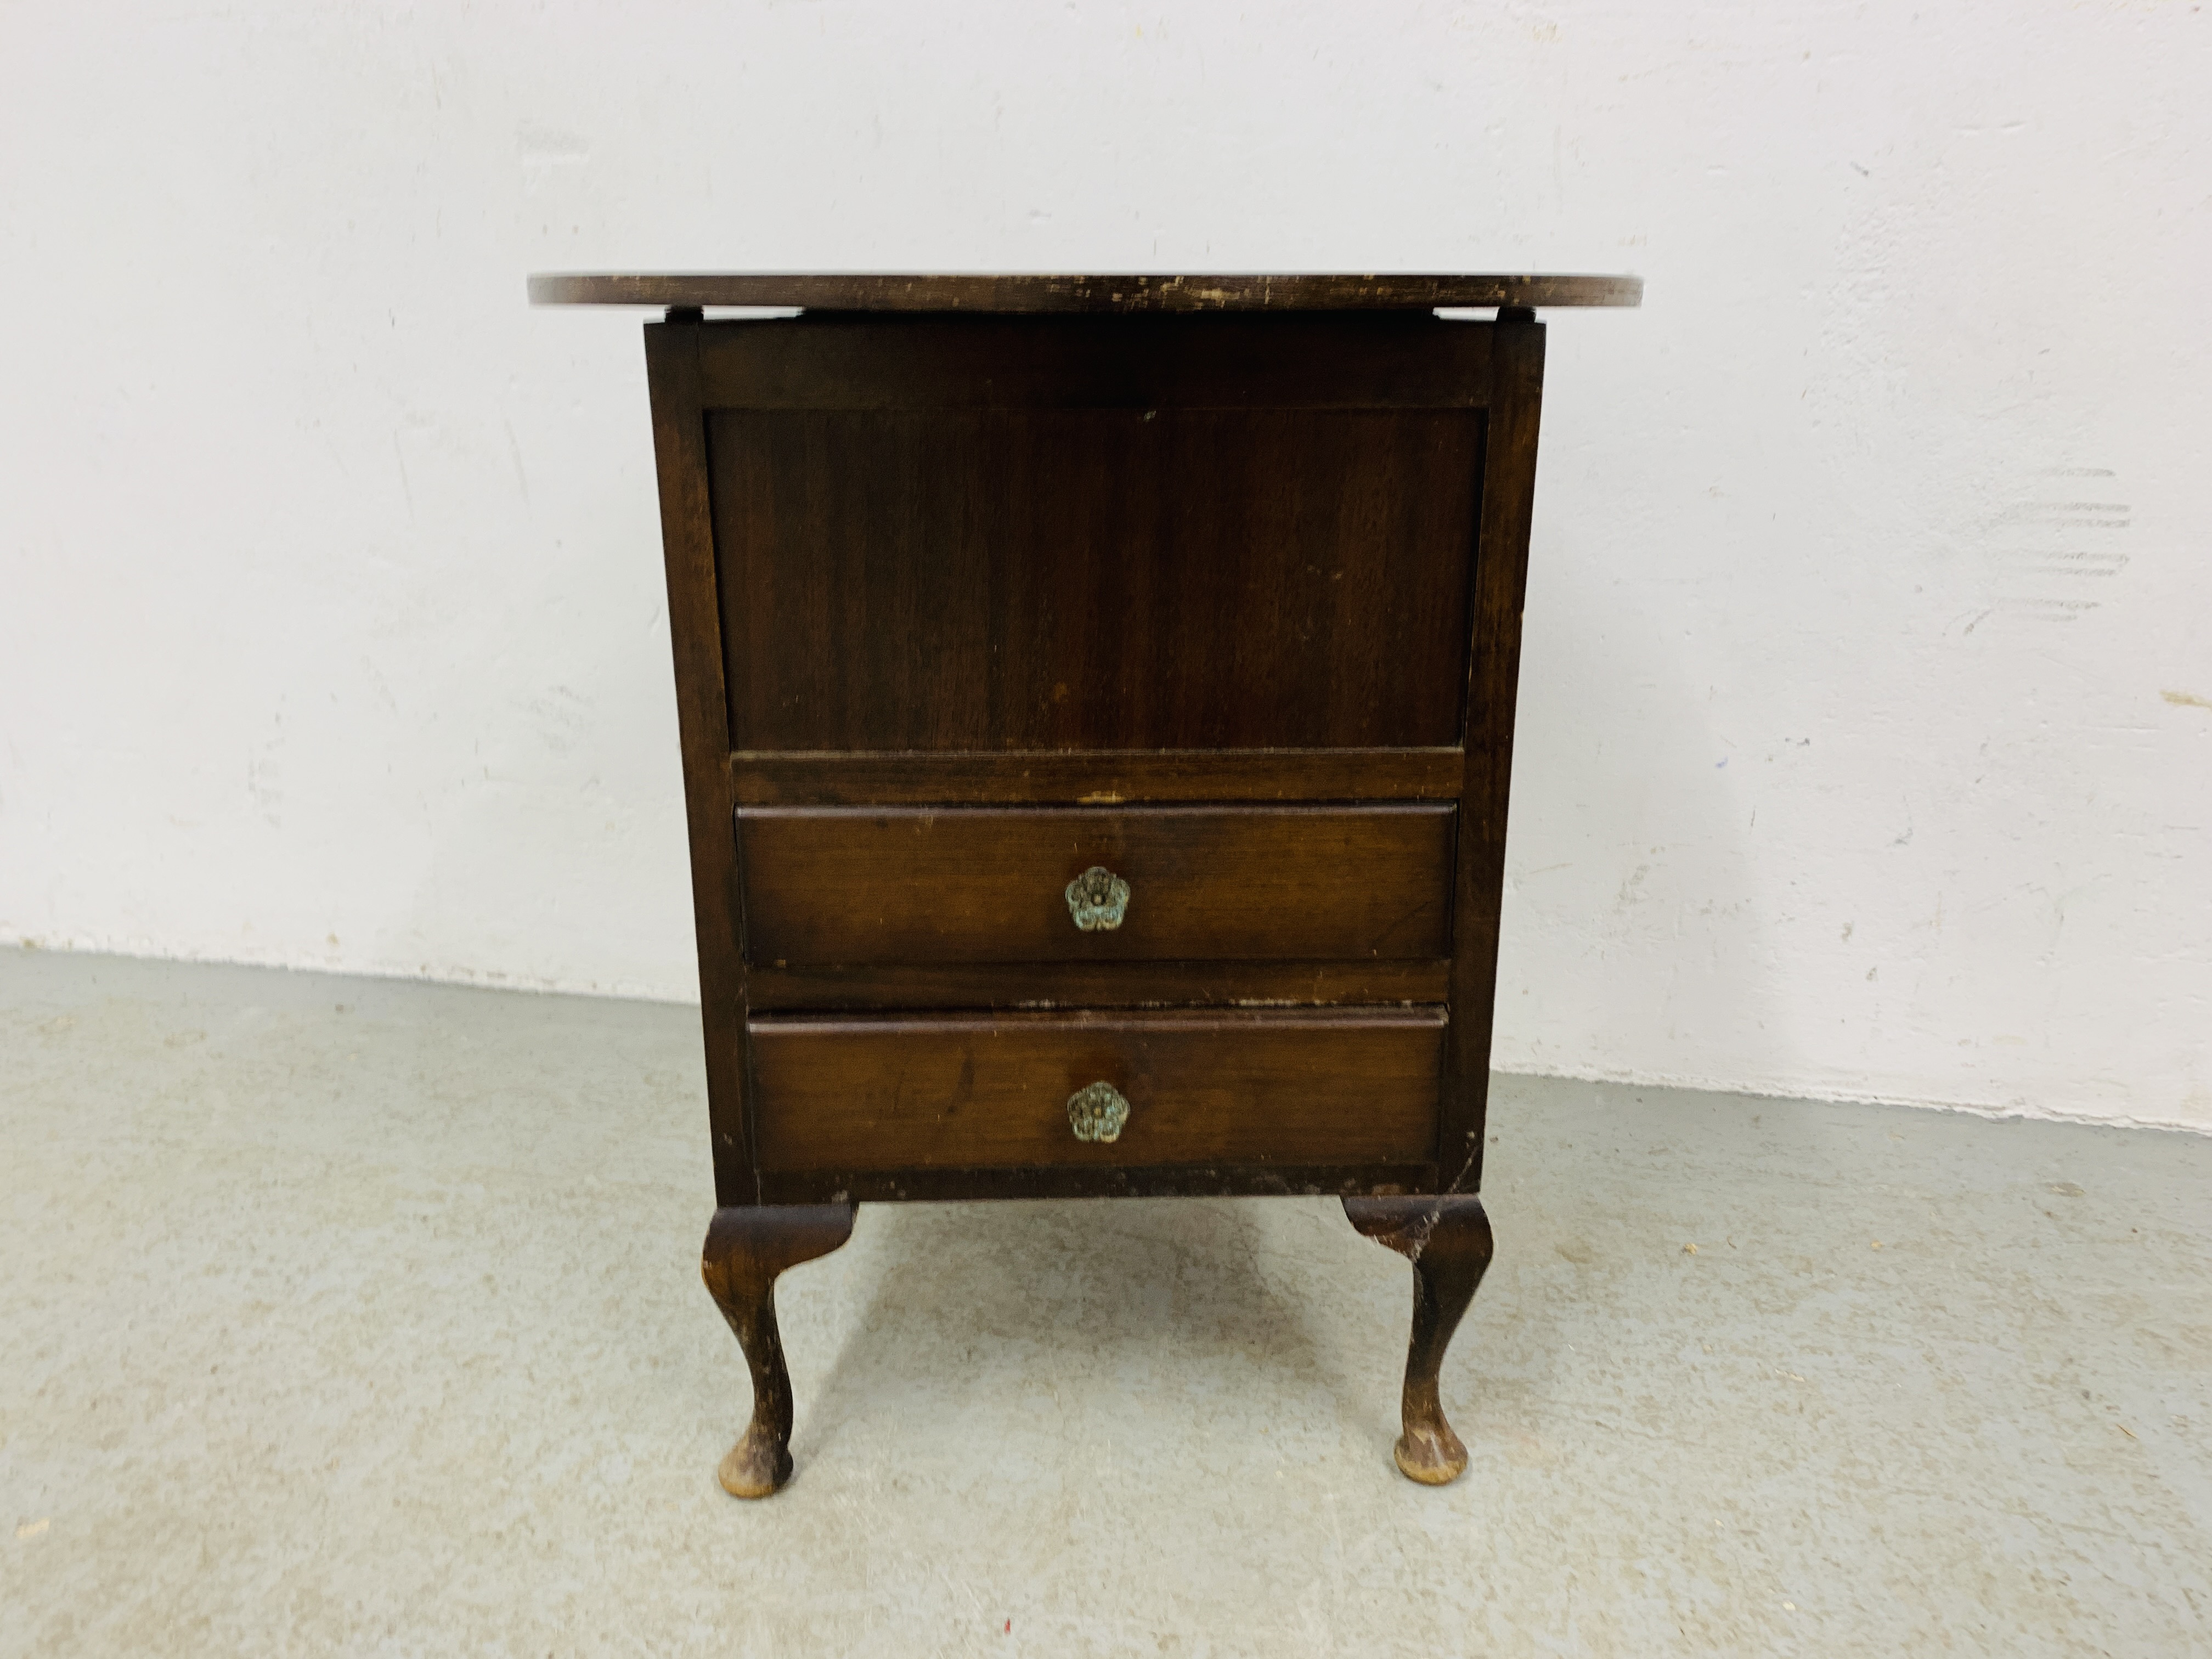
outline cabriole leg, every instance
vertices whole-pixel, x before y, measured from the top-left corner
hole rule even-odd
[[[787,1268],[823,1255],[844,1244],[853,1230],[854,1206],[844,1205],[732,1206],[716,1211],[705,1242],[702,1269],[708,1287],[742,1346],[751,1373],[754,1395],[753,1413],[746,1431],[720,1464],[721,1486],[735,1497],[755,1498],[770,1496],[787,1480],[793,1467],[787,1448],[793,1417],[793,1398],[775,1312],[774,1280]]]
[[[1437,1382],[1444,1352],[1492,1256],[1492,1231],[1478,1197],[1457,1196],[1344,1198],[1346,1216],[1358,1231],[1408,1257],[1413,1267],[1414,1306],[1401,1404],[1403,1431],[1394,1450],[1397,1465],[1406,1476],[1422,1484],[1445,1485],[1462,1473],[1468,1458],[1464,1447],[1443,1417]]]

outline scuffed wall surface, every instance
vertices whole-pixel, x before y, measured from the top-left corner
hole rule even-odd
[[[0,936],[63,945],[678,997],[692,992],[683,830],[636,315],[526,311],[521,276],[536,268],[1629,269],[1650,279],[1641,313],[1553,315],[1498,1052],[1507,1068],[2212,1126],[2212,325],[2200,291],[2212,254],[2212,15],[2185,5],[1036,5],[1006,0],[945,8],[817,2],[645,8],[180,5],[156,12],[11,7],[0,25]]]

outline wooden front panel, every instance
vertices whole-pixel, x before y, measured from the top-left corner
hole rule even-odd
[[[782,751],[1422,747],[1459,743],[1484,416],[1479,408],[1165,408],[719,409],[708,416],[731,738],[738,750]]]
[[[1046,973],[1035,963],[752,966],[746,975],[747,994],[754,1011],[1141,1008],[1164,1006],[1279,1006],[1376,1004],[1443,1004],[1448,1000],[1449,959],[1349,962],[1213,960],[1200,962],[1054,963]]]
[[[748,957],[756,964],[1253,960],[1438,959],[1449,954],[1454,808],[1430,804],[1360,807],[897,811],[859,809],[747,809],[740,811]],[[1065,890],[1073,878],[1099,866],[1127,883],[1130,894],[1120,926],[1083,932],[1072,917]]]
[[[1466,757],[1458,747],[1381,750],[872,751],[739,751],[731,757],[732,794],[742,805],[856,805],[1043,804],[1117,805],[1125,802],[1226,802],[1394,799],[1455,800],[1462,793]]]
[[[756,1019],[751,1025],[757,1157],[763,1171],[1164,1166],[1217,1162],[1246,1164],[1415,1164],[1429,1158],[1433,1145],[1445,1024],[1441,1010],[1362,1010],[1317,1012]],[[1127,1097],[1130,1115],[1116,1141],[1078,1140],[1066,1110],[1070,1094],[1102,1080]]]
[[[707,408],[854,410],[939,408],[1484,408],[1491,399],[1492,328],[1423,316],[1365,313],[1317,317],[1075,319],[822,316],[700,325],[698,361]]]

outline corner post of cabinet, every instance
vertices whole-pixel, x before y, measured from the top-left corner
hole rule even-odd
[[[1462,724],[1465,763],[1457,836],[1454,940],[1445,1085],[1437,1149],[1443,1191],[1472,1193],[1480,1188],[1494,1008],[1512,745],[1541,396],[1546,331],[1531,308],[1504,307],[1492,327],[1492,392],[1486,415],[1472,598],[1468,675]]]
[[[702,316],[697,309],[676,307],[645,334],[690,842],[708,1087],[718,1206],[751,1205],[760,1200],[747,1103],[747,1000],[743,950],[742,887],[731,769],[732,748],[709,483],[707,423],[701,361]]]

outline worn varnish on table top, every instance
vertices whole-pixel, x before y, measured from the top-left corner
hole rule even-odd
[[[545,273],[529,278],[532,303],[760,307],[879,312],[957,312],[1018,313],[1629,307],[1641,304],[1642,279],[1622,275],[1447,274],[1002,275],[755,272],[751,273]]]

